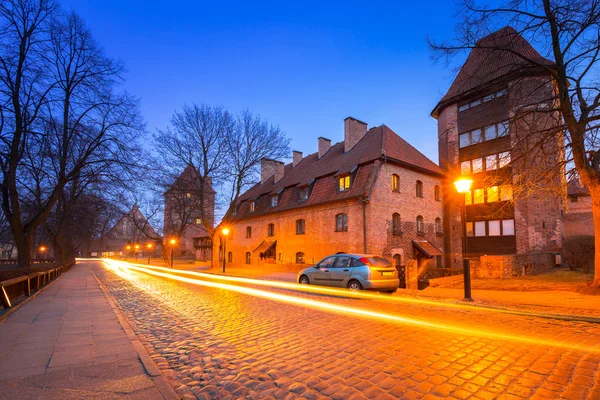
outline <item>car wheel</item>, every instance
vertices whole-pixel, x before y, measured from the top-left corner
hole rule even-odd
[[[355,291],[362,290],[362,285],[356,280],[352,280],[347,284],[348,289]]]
[[[305,275],[302,275],[299,280],[299,283],[302,284],[310,284],[309,278]]]

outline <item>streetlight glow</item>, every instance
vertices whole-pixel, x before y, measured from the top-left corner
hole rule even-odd
[[[458,193],[467,193],[470,191],[473,180],[465,178],[460,178],[460,179],[454,182],[454,184]]]
[[[230,232],[230,229],[226,227],[222,229],[222,233],[227,236]]]
[[[148,249],[151,249],[153,247],[152,243],[148,243],[147,246]]]
[[[41,246],[39,249],[41,253],[42,252],[46,251],[46,247],[45,246]]]
[[[136,251],[137,250],[141,247],[137,244],[135,246]]]
[[[171,238],[173,239],[170,239],[169,243],[172,245],[174,245],[178,242],[177,241],[175,238]]]
[[[127,250],[130,250],[131,248],[130,244],[129,246],[128,244],[126,247]]]

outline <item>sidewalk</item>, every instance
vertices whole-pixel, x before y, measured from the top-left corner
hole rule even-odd
[[[136,346],[128,326],[122,326],[111,304],[99,286],[91,270],[92,262],[81,262],[0,323],[0,399],[69,399],[92,398],[111,399],[116,398],[157,399],[172,398],[173,392],[141,346]]]

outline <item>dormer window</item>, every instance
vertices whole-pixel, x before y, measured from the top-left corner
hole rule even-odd
[[[279,196],[277,195],[273,195],[275,196],[271,196],[271,207],[277,207],[279,203]]]
[[[347,176],[341,177],[338,180],[338,191],[341,192],[349,190],[351,187],[351,176],[349,175],[345,175]]]
[[[253,202],[250,202],[250,212],[254,212],[255,210],[255,206],[256,202],[255,201],[251,201]]]
[[[309,195],[309,191],[308,186],[306,186],[299,189],[299,200],[304,201],[308,199]]]

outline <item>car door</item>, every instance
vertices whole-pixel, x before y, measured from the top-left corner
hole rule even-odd
[[[314,267],[314,271],[311,273],[312,277],[311,281],[315,284],[320,285],[325,285],[329,286],[331,283],[330,276],[332,267],[336,257],[335,256],[331,256],[326,258],[321,261]]]
[[[331,286],[342,287],[346,287],[348,279],[350,278],[351,273],[350,264],[351,266],[352,257],[345,255],[338,255],[330,271]]]

